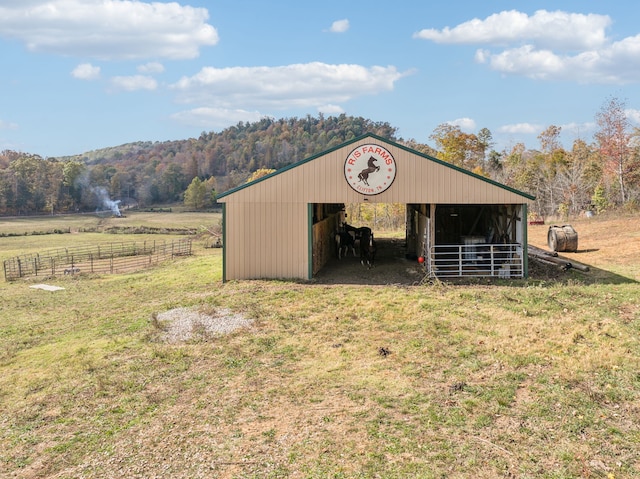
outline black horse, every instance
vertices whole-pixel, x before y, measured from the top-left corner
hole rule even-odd
[[[375,258],[376,252],[376,244],[373,234],[368,227],[363,233],[360,242],[360,251],[361,263],[364,267],[366,265],[370,270],[374,265]]]
[[[355,227],[345,223],[343,226],[344,230],[352,234],[356,242],[360,241],[364,233],[367,232],[371,235],[371,229],[368,227]]]
[[[379,171],[380,167],[375,164],[376,160],[372,155],[367,162],[368,167],[362,170],[358,175],[359,181],[361,181],[367,186],[369,186],[368,179],[370,174]]]
[[[344,256],[346,256],[350,248],[352,251],[354,256],[356,256],[355,249],[355,240],[353,235],[347,231],[338,231],[335,235],[336,246],[338,255],[338,259],[340,259]]]

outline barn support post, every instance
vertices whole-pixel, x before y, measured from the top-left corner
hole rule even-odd
[[[313,225],[314,209],[314,205],[308,202],[307,207],[307,236],[308,234],[307,243],[308,267],[307,279],[309,280],[313,278]]]
[[[523,278],[528,278],[528,224],[527,220],[528,216],[528,211],[527,204],[523,204],[522,207],[521,222],[523,233],[523,265],[522,263],[523,271]]]
[[[227,281],[226,270],[226,265],[227,251],[226,244],[227,246],[226,227],[226,203],[222,203],[222,239],[223,237],[222,244],[222,281],[225,282]]]

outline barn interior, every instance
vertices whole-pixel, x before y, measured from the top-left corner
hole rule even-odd
[[[420,273],[436,276],[493,276],[508,277],[521,276],[523,272],[522,253],[523,238],[521,224],[523,220],[522,205],[405,204],[405,232],[404,237],[377,229],[375,224],[353,224],[372,228],[377,245],[375,267],[379,269],[378,273],[397,282],[402,279],[413,282]],[[351,224],[345,213],[347,207],[343,204],[313,204],[313,267],[314,277],[324,277],[328,274],[325,268],[337,271],[349,268],[352,263],[359,263],[360,258],[351,256],[339,260],[335,236],[345,222]]]

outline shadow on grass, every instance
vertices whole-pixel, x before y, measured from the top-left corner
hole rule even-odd
[[[317,284],[383,285],[416,286],[434,282],[425,277],[425,268],[414,259],[407,259],[404,240],[395,238],[377,238],[378,248],[374,267],[370,269],[362,265],[357,250],[355,257],[352,252],[342,259],[331,258],[327,263],[310,282]],[[638,283],[633,279],[583,263],[579,263],[589,268],[584,272],[572,267],[567,268],[560,265],[548,264],[529,256],[529,278],[508,280],[495,278],[448,278],[439,281],[453,285],[497,285],[518,287],[535,285],[546,285],[575,283],[592,284],[598,283],[609,284],[625,284]],[[594,251],[595,250],[579,250],[578,253]],[[571,259],[561,258],[570,264]]]
[[[581,271],[573,267],[565,268],[560,265],[552,265],[541,262],[535,258],[529,256],[529,279],[520,281],[536,282],[571,283],[579,282],[586,284],[633,284],[638,282],[635,279],[627,277],[599,268],[583,263],[579,264],[588,267],[588,271]],[[570,264],[576,264],[568,259],[562,258]]]

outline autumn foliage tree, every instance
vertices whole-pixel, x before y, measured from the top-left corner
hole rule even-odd
[[[263,177],[267,176],[272,173],[276,171],[275,169],[261,168],[255,171],[251,174],[247,180],[247,183],[249,183]]]
[[[602,159],[605,185],[612,192],[616,190],[619,198],[618,204],[625,204],[629,197],[627,180],[632,171],[632,166],[635,162],[630,142],[631,138],[629,121],[625,111],[626,106],[624,102],[613,97],[607,100],[596,116],[596,122],[599,128],[595,135],[599,150]]]
[[[481,166],[484,159],[485,151],[488,145],[486,139],[488,129],[485,133],[485,140],[481,141],[476,134],[463,132],[459,126],[446,123],[438,126],[430,137],[435,142],[438,153],[438,158],[459,167],[472,171]]]

